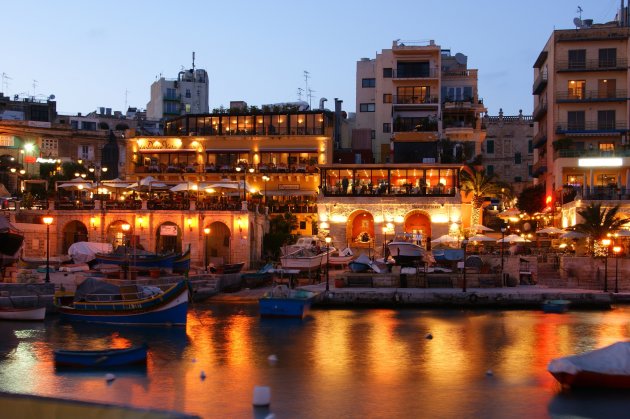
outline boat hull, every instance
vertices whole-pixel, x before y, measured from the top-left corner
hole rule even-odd
[[[311,299],[277,298],[261,298],[259,301],[259,309],[261,318],[262,317],[293,318],[302,318],[306,316],[310,310],[311,304]]]
[[[46,307],[39,307],[37,308],[6,308],[0,309],[0,320],[23,321],[42,321],[45,319]]]
[[[402,265],[412,264],[417,261],[422,261],[426,253],[426,251],[420,246],[413,243],[403,242],[392,242],[388,244],[388,249],[391,256],[393,257],[397,264]]]
[[[136,300],[105,302],[75,302],[70,306],[63,306],[58,309],[62,320],[110,324],[169,326],[185,326],[187,318],[187,311],[189,295],[188,283],[182,281],[162,294],[143,300]]]
[[[563,372],[551,373],[554,377],[563,387],[580,388],[595,388],[618,389],[630,389],[630,375],[617,375],[586,371],[580,371],[580,372],[573,374]]]
[[[549,300],[544,302],[542,306],[542,310],[546,313],[556,313],[558,314],[565,313],[569,310],[570,301],[566,300]]]
[[[282,268],[286,269],[290,269],[311,270],[320,268],[322,264],[323,254],[309,257],[281,257],[281,262]]]
[[[107,368],[134,365],[139,365],[146,364],[147,358],[147,345],[142,346],[120,349],[101,350],[91,351],[80,351],[58,350],[54,351],[54,359],[56,367],[65,368]]]
[[[97,254],[95,260],[97,264],[127,265],[136,268],[155,268],[174,269],[174,265],[177,265],[180,269],[186,265],[186,261],[184,255],[174,254],[159,256],[134,256],[130,254],[126,257],[117,255],[101,254]],[[188,257],[188,268],[190,261]]]

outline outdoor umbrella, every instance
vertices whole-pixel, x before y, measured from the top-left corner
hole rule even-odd
[[[485,241],[490,242],[494,242],[497,240],[495,239],[490,237],[482,234],[478,234],[468,238],[469,242],[483,242]]]
[[[569,231],[565,233],[560,235],[559,238],[564,239],[578,239],[587,237],[587,235],[586,234],[575,231]]]
[[[514,243],[525,242],[529,242],[529,240],[515,234],[512,234],[507,236],[502,239],[497,240],[498,243],[504,242],[505,243]]]
[[[616,233],[618,237],[630,237],[630,230],[625,229],[621,229]]]
[[[431,240],[431,244],[439,244],[450,243],[454,243],[458,242],[458,238],[447,234],[439,237],[433,240]]]
[[[499,218],[506,219],[517,217],[520,215],[520,211],[518,209],[514,208],[510,208],[503,211],[497,215]]]
[[[536,234],[562,234],[566,233],[566,231],[552,226],[550,226],[537,231],[536,230]]]
[[[187,182],[185,183],[181,183],[171,188],[170,189],[171,192],[178,192],[193,191],[197,191],[198,189],[197,185],[193,182]]]
[[[480,224],[475,224],[469,228],[471,229],[469,230],[476,232],[490,231],[494,231],[494,230],[490,228]]]

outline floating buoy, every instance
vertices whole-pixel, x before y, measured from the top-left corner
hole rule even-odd
[[[486,375],[489,376],[493,376],[493,371],[490,369],[489,368],[486,372]]]
[[[115,374],[109,373],[105,375],[105,380],[109,383],[113,382],[116,378]]]
[[[270,405],[271,397],[271,392],[270,387],[266,386],[254,386],[253,402],[253,406],[262,407]]]
[[[431,333],[427,333],[425,337],[427,339],[433,339],[433,337]]]
[[[277,356],[273,354],[268,356],[268,362],[272,365],[276,364],[278,360]]]
[[[202,370],[200,374],[200,378],[202,381],[205,380],[206,376],[205,372]]]

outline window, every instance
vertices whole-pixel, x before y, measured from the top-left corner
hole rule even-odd
[[[599,49],[599,61],[598,63],[600,68],[605,68],[616,67],[617,63],[615,62],[617,57],[615,48],[608,48],[604,49]]]
[[[167,88],[166,91],[166,99],[168,99],[172,100],[176,99],[176,89],[172,88]]]
[[[167,114],[178,114],[179,112],[178,104],[174,102],[165,102],[164,105],[164,113]]]
[[[408,62],[402,61],[397,63],[397,71],[396,78],[401,78],[429,77],[430,75],[429,61],[415,62]]]
[[[568,83],[568,99],[577,99],[581,100],[585,98],[585,90],[586,84],[585,80],[570,80]]]
[[[597,111],[597,130],[615,130],[615,110],[605,110],[603,111]]]
[[[514,178],[514,182],[522,182],[522,177],[520,176],[515,176]]]
[[[373,103],[361,103],[360,106],[360,112],[375,112],[375,104]]]
[[[568,130],[585,130],[585,111],[568,111]]]
[[[383,78],[392,78],[393,73],[393,69],[391,68],[383,68]]]
[[[528,165],[528,173],[529,177],[533,177],[533,165]]]
[[[383,103],[392,103],[392,94],[383,94]]]
[[[86,121],[82,121],[81,124],[81,129],[83,130],[96,131],[96,122]]]
[[[41,146],[41,150],[44,155],[49,156],[55,156],[55,158],[58,154],[58,139],[56,138],[43,138],[42,141]]]
[[[70,124],[72,129],[77,130],[78,130],[78,121],[76,120],[71,120]]]
[[[532,154],[533,152],[533,140],[528,140],[528,154]]]
[[[494,154],[494,140],[486,140],[486,153],[490,154]]]
[[[79,159],[88,160],[94,160],[94,148],[93,146],[85,145],[79,145],[78,148],[78,152],[77,154]]]
[[[372,140],[376,139],[376,132],[375,130],[371,130],[371,138]]]
[[[617,97],[616,92],[616,79],[599,79],[598,82],[598,98],[613,98]]]
[[[521,164],[522,162],[522,156],[520,152],[516,152],[514,156],[514,163],[517,164]]]
[[[586,66],[586,49],[581,49],[579,50],[568,50],[568,69],[584,69]]]
[[[300,221],[300,224],[299,229],[301,230],[305,230],[306,228],[306,221]]]
[[[397,96],[396,103],[401,104],[410,104],[429,103],[430,99],[429,94],[430,94],[430,90],[429,86],[415,86],[411,87],[397,87]]]
[[[602,152],[607,152],[611,153],[614,152],[614,143],[599,143],[598,146],[599,151]]]
[[[375,78],[363,78],[362,81],[362,87],[365,88],[374,88],[376,83]]]
[[[185,97],[187,98],[191,98],[191,93],[190,89],[186,89],[185,93]]]
[[[486,172],[488,176],[492,176],[494,173],[494,166],[492,165],[488,165],[486,168]]]
[[[383,123],[383,133],[390,133],[391,131],[391,123]]]

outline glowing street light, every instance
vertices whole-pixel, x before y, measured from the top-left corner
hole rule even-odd
[[[50,256],[50,248],[49,244],[50,244],[49,232],[50,226],[52,223],[54,219],[52,216],[46,216],[42,218],[42,220],[46,226],[46,243],[47,247],[46,254],[46,269],[45,282],[48,283],[50,282],[50,277],[49,273],[50,269],[50,262],[49,264],[50,259],[49,254]]]

